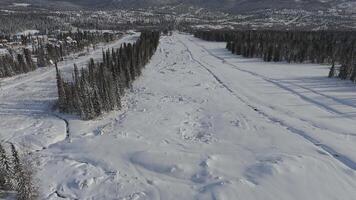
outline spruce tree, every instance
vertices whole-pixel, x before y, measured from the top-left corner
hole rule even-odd
[[[13,188],[11,180],[12,175],[11,162],[5,151],[5,150],[1,143],[0,146],[0,190],[10,190]]]

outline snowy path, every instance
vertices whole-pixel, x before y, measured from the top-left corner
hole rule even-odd
[[[204,50],[202,51],[192,51],[200,53],[196,55],[206,61],[207,65],[220,64],[221,68],[214,70],[217,74],[220,73],[224,80],[232,83],[235,90],[239,92],[250,105],[272,121],[278,123],[327,151],[350,168],[356,171],[356,146],[354,145],[356,141],[356,123],[354,123],[356,118],[356,102],[353,97],[356,89],[351,83],[328,79],[322,75],[327,73],[327,66],[323,71],[319,68],[323,66],[309,65],[294,65],[295,68],[301,67],[305,74],[297,73],[293,74],[288,70],[297,70],[292,68],[284,69],[289,65],[281,66],[278,64],[267,64],[261,65],[260,60],[245,59],[236,57],[225,58],[228,52],[222,48],[226,45],[220,43],[220,49],[217,45],[205,47],[197,41],[189,39],[190,48],[194,48],[193,44]],[[310,86],[294,80],[309,78],[303,76],[312,76],[316,81],[323,80],[320,84]],[[264,81],[266,85],[262,87],[259,82],[257,86],[250,82],[246,84],[245,78],[257,81]],[[236,69],[241,73],[234,73],[233,77],[227,77],[231,69]],[[223,64],[213,59],[205,60],[209,55],[223,62]],[[295,109],[295,107],[301,105],[309,108],[307,109]],[[314,75],[314,71],[306,68],[317,68],[318,73]],[[213,51],[219,51],[226,54],[224,55],[214,54]],[[330,84],[330,88],[325,88],[323,84]],[[337,94],[337,90],[341,90],[343,96]],[[334,140],[339,140],[342,144],[336,144]],[[278,95],[271,95],[275,89]],[[334,90],[334,97],[329,90]],[[292,101],[295,106],[289,106]],[[301,124],[295,125],[296,121]],[[291,80],[281,80],[281,78],[286,79]],[[326,137],[325,132],[329,134]],[[273,90],[269,89],[274,86]]]
[[[56,113],[52,112],[52,108],[54,104],[57,94],[56,88],[55,67],[45,67],[29,73],[8,78],[0,79],[0,115],[2,119],[7,119],[0,122],[3,134],[0,134],[0,140],[3,140],[15,143],[27,143],[29,150],[39,150],[47,147],[51,144],[65,139],[69,133],[68,121],[63,117]],[[74,62],[80,67],[85,66],[90,58],[101,59],[102,45],[100,45],[94,50],[92,50],[84,56],[78,57],[77,54],[67,57],[64,61],[59,63],[59,67],[62,72],[70,74],[73,68]],[[106,45],[105,48],[119,47],[124,42],[130,42],[137,39],[138,34],[134,34],[123,38],[115,42]]]
[[[326,79],[327,66],[274,63],[264,63],[257,59],[246,59],[231,54],[224,49],[224,44],[202,41],[191,36],[177,33],[170,37],[162,36],[159,48],[149,64],[126,97],[123,110],[109,113],[99,119],[91,121],[82,121],[72,117],[64,116],[69,125],[70,143],[63,138],[66,127],[63,121],[48,113],[56,95],[53,73],[42,79],[41,71],[4,81],[5,88],[0,95],[1,138],[19,143],[23,140],[30,141],[38,146],[47,148],[36,153],[40,162],[41,188],[46,199],[120,199],[124,200],[161,199],[229,199],[298,200],[353,199],[356,195],[356,126],[354,122],[356,115],[355,86],[342,81]],[[60,66],[63,70],[71,68],[74,61],[68,61],[67,65]]]
[[[283,120],[286,116],[278,118],[273,115],[259,109],[256,105],[250,104],[253,102],[245,96],[237,95],[233,89],[232,89],[221,79],[211,70],[207,66],[214,67],[208,62],[204,62],[207,64],[203,64],[204,61],[200,61],[194,58],[192,51],[190,51],[188,46],[183,43],[189,52],[192,58],[203,67],[224,87],[239,100],[258,113],[263,116],[270,121],[279,125],[293,133],[301,136],[316,146],[318,146],[348,167],[353,170],[356,170],[356,162],[349,158],[346,154],[344,155],[336,151],[331,147],[326,144],[321,143],[320,141],[314,138],[307,133],[302,130],[295,127],[296,126],[291,125]],[[317,101],[315,101],[310,98],[300,94],[293,90],[280,84],[278,81],[274,81],[268,78],[258,74],[250,71],[244,70],[235,65],[228,62],[224,59],[220,57],[213,55],[209,50],[204,47],[202,47],[204,50],[208,51],[210,55],[220,60],[225,64],[232,66],[232,67],[256,77],[261,78],[267,82],[271,83],[299,97],[305,101],[309,102],[322,107],[334,114],[340,114],[340,112],[336,111],[329,107],[325,106]],[[193,40],[189,40],[191,44],[196,44]],[[347,135],[351,135],[356,136],[356,134],[351,133]],[[318,94],[325,96],[326,98],[330,98],[327,96],[322,94]],[[311,124],[312,128],[316,125]],[[349,121],[350,125],[352,124],[352,121]],[[312,90],[307,88],[310,92]]]

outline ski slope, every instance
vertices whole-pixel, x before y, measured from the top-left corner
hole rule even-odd
[[[174,33],[173,36],[162,36],[158,50],[139,78],[125,97],[123,110],[104,114],[99,120],[81,121],[77,117],[55,113],[52,108],[56,98],[55,71],[49,68],[14,77],[1,80],[0,97],[0,138],[21,146],[26,143],[26,147],[38,160],[38,173],[43,199],[74,199],[167,200],[184,199],[213,200],[231,199],[258,200],[327,200],[332,199],[351,200],[356,198],[356,94],[356,86],[348,82],[325,78],[329,66],[309,64],[266,63],[258,59],[247,59],[228,53],[224,43],[207,42],[182,33]],[[101,48],[85,56],[71,59],[60,64],[61,71],[69,72],[75,62],[82,67],[90,57],[101,58]],[[133,34],[109,46],[118,46],[125,41],[132,41],[138,36]]]

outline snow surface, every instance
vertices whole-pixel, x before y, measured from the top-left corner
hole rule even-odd
[[[18,7],[27,7],[31,5],[32,4],[24,3],[13,3],[13,6]]]
[[[15,35],[21,35],[19,36],[24,35],[25,36],[30,35],[34,35],[39,33],[39,30],[24,30],[26,31],[19,32]]]
[[[162,36],[158,50],[150,63],[125,97],[123,110],[106,113],[99,120],[83,121],[74,116],[66,116],[50,111],[56,97],[55,75],[54,69],[49,68],[2,80],[0,98],[0,138],[20,145],[27,141],[29,150],[37,150],[34,154],[39,160],[39,176],[44,199],[112,199],[131,200],[154,199],[195,199],[294,200],[356,199],[356,125],[354,121],[356,117],[355,85],[344,81],[324,78],[328,71],[328,66],[309,64],[266,63],[258,59],[247,59],[228,53],[224,43],[206,42],[184,34],[174,33],[173,36]],[[74,62],[84,65],[89,57],[101,58],[101,49],[85,56],[66,61],[59,66],[64,71],[70,71]],[[138,35],[126,37],[111,46],[116,46],[123,41],[131,40]]]

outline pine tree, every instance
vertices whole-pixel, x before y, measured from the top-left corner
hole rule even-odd
[[[241,55],[245,57],[261,57],[265,61],[274,61],[301,62],[322,63],[329,63],[334,66],[329,73],[330,76],[335,76],[335,65],[341,65],[340,72],[337,76],[343,79],[356,80],[356,73],[354,69],[354,60],[356,55],[355,51],[356,43],[356,35],[354,31],[284,31],[262,30],[255,31],[243,30],[238,31],[197,31],[194,35],[200,38],[211,41],[218,41],[225,40],[227,43],[226,48],[234,54]]]
[[[339,75],[337,76],[341,79],[344,79],[344,81],[347,77],[347,66],[344,64],[343,63],[340,67]]]
[[[352,82],[356,83],[356,62],[354,65],[353,63],[353,67],[352,70],[353,68],[352,73],[350,79]]]
[[[11,190],[13,187],[11,181],[11,174],[12,172],[10,159],[9,159],[3,146],[0,143],[0,190]]]
[[[58,95],[58,106],[60,111],[65,111],[66,109],[66,95],[64,86],[64,82],[61,76],[60,72],[58,68],[57,63],[55,64],[56,70],[57,87]]]
[[[15,189],[17,193],[17,199],[20,200],[33,200],[37,199],[38,195],[38,191],[33,182],[34,178],[33,176],[34,172],[33,171],[32,164],[28,161],[20,157],[14,145],[12,143],[11,145],[12,158],[13,172],[15,178],[16,184],[16,185]]]
[[[334,63],[330,69],[328,77],[331,78],[333,78],[335,75],[335,66]]]
[[[77,66],[75,64],[72,76],[74,81],[70,82],[64,82],[57,67],[57,73],[58,103],[60,105],[61,111],[79,113],[83,119],[92,119],[108,111],[121,108],[121,97],[124,93],[125,88],[130,88],[133,80],[140,75],[143,67],[152,56],[157,47],[159,38],[159,32],[143,32],[137,42],[133,44],[123,44],[119,49],[102,51],[102,62],[95,63],[91,58],[86,69],[82,69],[79,73]],[[80,37],[85,37],[85,33],[84,35],[80,35]]]

